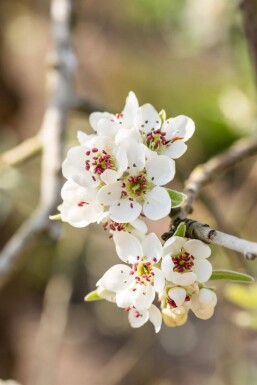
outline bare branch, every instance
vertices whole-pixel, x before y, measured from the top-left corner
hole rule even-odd
[[[39,131],[41,138],[43,147],[40,204],[37,209],[28,220],[24,222],[14,235],[10,239],[5,246],[0,255],[0,275],[2,283],[8,277],[17,263],[18,257],[21,253],[29,244],[32,238],[37,234],[46,229],[51,230],[55,229],[59,223],[50,223],[48,217],[55,208],[57,204],[62,181],[60,172],[63,156],[64,134],[66,126],[67,116],[67,110],[69,106],[69,99],[72,94],[71,82],[75,68],[75,58],[71,50],[70,43],[70,31],[69,26],[71,10],[71,5],[69,0],[53,0],[51,11],[54,46],[51,56],[51,67],[49,71],[52,86],[50,99],[44,117],[42,125]]]
[[[254,260],[257,256],[257,243],[239,238],[210,228],[209,225],[203,224],[193,220],[186,218],[182,220],[177,220],[174,224],[174,230],[180,222],[185,222],[187,228],[186,232],[186,236],[189,238],[199,239],[206,243],[215,244],[243,254],[246,258],[250,260]],[[172,231],[166,233],[162,236],[165,241],[172,236],[174,231],[170,230]]]
[[[241,139],[235,143],[224,152],[212,158],[204,164],[198,166],[193,170],[185,184],[184,192],[187,197],[185,204],[180,209],[175,212],[171,211],[171,217],[176,220],[177,216],[181,218],[185,217],[192,212],[192,205],[194,200],[198,195],[201,189],[206,185],[221,175],[233,166],[249,157],[257,154],[257,138],[250,137],[252,138]]]
[[[35,136],[27,139],[13,148],[9,150],[4,153],[0,154],[0,171],[4,170],[6,167],[15,166],[16,166],[33,157],[41,151],[42,147],[42,143],[39,135]]]

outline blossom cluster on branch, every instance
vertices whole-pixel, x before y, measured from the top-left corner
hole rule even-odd
[[[162,320],[169,326],[175,326],[185,324],[190,309],[198,318],[207,319],[212,316],[217,300],[214,290],[205,286],[212,274],[212,266],[207,259],[211,253],[210,247],[199,240],[192,240],[185,238],[183,228],[162,245],[155,233],[147,234],[147,227],[144,218],[158,220],[169,215],[171,208],[178,207],[183,203],[185,198],[182,193],[163,187],[174,179],[175,173],[175,160],[184,154],[187,149],[186,141],[193,135],[195,128],[194,122],[188,117],[182,115],[167,119],[164,110],[158,113],[150,103],[140,107],[134,92],[129,92],[123,112],[116,114],[96,112],[91,114],[89,120],[95,134],[89,134],[78,132],[79,145],[70,149],[63,163],[62,171],[66,181],[61,192],[63,202],[59,207],[62,220],[76,227],[84,227],[95,222],[100,223],[114,241],[118,256],[122,262],[110,268],[97,283],[97,289],[86,297],[86,300],[105,299],[114,303],[128,312],[129,321],[132,327],[140,327],[149,320],[154,324],[156,332],[160,331]],[[160,309],[156,306],[153,302],[160,303]]]

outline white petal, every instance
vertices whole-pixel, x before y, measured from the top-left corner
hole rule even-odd
[[[77,227],[84,227],[91,223],[92,223],[96,222],[98,218],[101,214],[103,212],[103,208],[99,203],[95,202],[92,203],[83,205],[84,206],[78,206],[78,204],[70,205],[65,205],[65,204],[61,206],[61,210],[62,220],[71,224],[72,226]]]
[[[146,223],[144,221],[140,219],[137,219],[131,222],[130,223],[132,227],[138,231],[143,234],[146,234],[148,230]]]
[[[192,284],[196,281],[196,274],[192,272],[187,272],[183,273],[173,272],[171,282],[172,282],[177,285],[184,286],[188,286]]]
[[[133,140],[128,140],[125,144],[123,143],[121,149],[122,147],[122,151],[126,151],[126,153],[128,161],[128,166],[130,169],[130,173],[135,173],[139,172],[143,170],[145,166],[145,156],[144,145],[137,142]]]
[[[162,323],[162,316],[160,311],[155,305],[151,305],[151,306],[148,311],[149,313],[149,318],[150,322],[154,325],[155,329],[156,334],[157,333],[160,331]]]
[[[116,166],[117,170],[121,175],[127,169],[128,165],[128,161],[126,153],[123,149],[124,148],[119,147],[114,153],[116,160]]]
[[[171,253],[172,256],[179,254],[184,245],[187,241],[187,239],[186,238],[175,236],[170,237],[165,243],[163,247],[163,253],[166,254]]]
[[[122,292],[117,293],[116,298],[116,302],[118,307],[125,308],[130,307],[132,303],[131,289],[129,288],[127,289],[120,291]]]
[[[210,262],[204,259],[202,260],[195,260],[194,263],[192,270],[196,275],[197,277],[197,281],[202,283],[208,281],[211,276],[212,272],[212,266]]]
[[[153,130],[159,129],[161,126],[161,119],[158,113],[155,109],[151,104],[143,104],[145,105],[141,106],[138,112],[138,129],[143,132],[147,133]]]
[[[134,92],[130,91],[128,97],[127,97],[125,106],[123,110],[123,118],[122,123],[123,127],[128,128],[134,127],[136,126],[137,118],[137,114],[139,106],[138,101]]]
[[[111,184],[117,182],[121,175],[117,171],[110,169],[106,169],[100,176],[101,180],[106,184]]]
[[[95,135],[89,135],[82,131],[78,131],[77,134],[77,138],[81,146],[82,145],[87,145],[85,144],[89,141],[87,140],[93,139],[91,138]]]
[[[181,140],[176,140],[176,141],[164,147],[162,154],[163,155],[167,156],[173,159],[177,159],[183,155],[186,151],[187,149],[187,145]]]
[[[198,294],[199,304],[200,302],[201,306],[208,307],[212,307],[216,306],[217,302],[217,297],[215,292],[214,291],[207,288],[201,288]]]
[[[108,269],[102,277],[97,283],[97,286],[101,286],[106,289],[114,292],[118,292],[123,290],[130,286],[131,284],[131,278],[130,273],[131,269],[129,266],[121,264],[120,264],[112,266],[109,270]]]
[[[108,120],[106,119],[112,120],[116,119],[115,115],[112,114],[107,112],[94,112],[90,114],[89,118],[89,122],[92,128],[93,128],[96,132],[98,128],[98,124],[99,120],[104,119]]]
[[[206,244],[199,240],[189,240],[185,243],[184,248],[184,250],[195,257],[196,258],[207,258],[210,256],[211,252],[211,251],[210,247]]]
[[[157,262],[160,260],[162,253],[162,245],[160,241],[155,233],[150,233],[143,238],[142,243],[143,252],[148,261],[153,262]]]
[[[122,231],[114,234],[113,238],[116,248],[117,253],[120,259],[125,262],[129,261],[133,263],[137,261],[137,256],[142,257],[143,255],[143,251],[140,243],[138,239],[134,236],[126,232]]]
[[[103,298],[108,301],[113,302],[115,303],[116,301],[116,296],[115,292],[104,289],[102,286],[98,286],[96,292],[97,290],[98,295],[102,297]]]
[[[149,309],[155,297],[155,293],[154,289],[150,283],[145,286],[146,285],[137,285],[135,291],[132,291],[132,302],[134,307],[139,310]]]
[[[192,119],[186,116],[182,115],[181,115],[174,118],[170,118],[165,121],[163,125],[162,130],[166,132],[166,138],[169,140],[176,137],[181,137],[186,141],[192,136],[195,130],[195,125]]]
[[[131,128],[130,129],[124,128],[120,128],[115,137],[115,144],[119,146],[120,145],[124,142],[126,143],[127,140],[133,140],[139,143],[143,142],[140,134],[137,129]]]
[[[120,182],[116,182],[105,186],[100,189],[97,195],[97,201],[102,204],[104,205],[108,205],[113,204],[119,201],[121,194],[121,184]]]
[[[110,216],[112,220],[118,223],[128,223],[133,221],[138,218],[141,212],[142,208],[142,206],[138,203],[134,201],[132,202],[128,199],[122,199],[110,207]]]
[[[157,186],[152,190],[145,195],[145,202],[143,206],[143,212],[149,219],[156,220],[163,218],[169,214],[171,209],[171,201],[168,193],[165,188]]]
[[[100,136],[108,136],[114,138],[120,128],[120,124],[115,120],[113,118],[109,119],[109,118],[107,119],[101,119],[98,121],[97,128],[97,134]]]
[[[175,304],[179,307],[180,306],[184,303],[187,293],[185,289],[180,287],[174,287],[169,290],[168,295],[173,301],[174,299]]]
[[[160,292],[162,292],[164,290],[165,284],[165,278],[163,272],[159,268],[153,267],[154,277],[154,284],[153,284],[155,291]]]
[[[142,326],[147,322],[149,318],[149,314],[148,310],[143,310],[139,311],[136,309],[132,308],[129,312],[128,317],[130,325],[134,328],[138,328]]]
[[[163,257],[161,264],[161,268],[163,273],[165,277],[168,281],[172,281],[171,280],[173,276],[173,272],[174,264],[171,257],[168,255],[167,255]]]
[[[163,155],[158,155],[160,156],[153,157],[147,160],[145,166],[147,174],[147,179],[156,185],[161,186],[159,185],[164,185],[171,181],[174,178],[175,174],[175,161]]]
[[[196,316],[198,318],[203,320],[207,320],[211,318],[213,316],[214,312],[214,308],[212,307],[206,309],[202,309],[194,310],[192,307],[192,310]]]

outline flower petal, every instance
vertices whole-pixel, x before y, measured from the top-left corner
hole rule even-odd
[[[134,201],[132,202],[128,199],[121,199],[110,207],[110,216],[112,220],[118,223],[129,223],[133,221],[138,218],[141,212],[142,208],[142,207],[139,203]]]
[[[163,257],[161,264],[161,268],[163,273],[165,277],[168,281],[171,281],[173,274],[174,262],[173,264],[172,258],[168,255],[167,255]]]
[[[207,258],[211,255],[211,251],[210,247],[206,244],[199,240],[195,240],[191,239],[193,240],[188,240],[184,245],[184,250],[195,257],[196,258]]]
[[[131,289],[129,288],[125,290],[123,290],[121,291],[116,294],[116,302],[118,307],[125,308],[130,307],[132,303]]]
[[[149,219],[156,220],[163,218],[169,214],[171,209],[171,201],[168,193],[165,188],[157,186],[154,188],[149,192],[145,195],[145,202],[143,206],[143,212]]]
[[[130,223],[131,226],[136,230],[143,234],[146,234],[148,229],[146,224],[143,220],[139,219],[137,219],[131,222]]]
[[[138,256],[141,257],[143,256],[143,251],[140,243],[138,239],[134,236],[126,232],[122,231],[121,232],[115,233],[113,237],[113,238],[116,248],[117,253],[119,257],[122,261],[126,262],[128,261],[132,263],[136,262]]]
[[[165,243],[163,247],[163,253],[166,254],[176,255],[181,252],[181,250],[186,242],[187,242],[187,239],[182,237],[176,236],[172,236],[172,237],[168,239]]]
[[[187,293],[185,289],[180,287],[173,287],[175,288],[171,288],[168,293],[169,298],[171,298],[175,303],[178,307],[182,305],[184,303]]]
[[[141,106],[138,112],[138,126],[139,130],[145,133],[147,133],[153,130],[159,129],[161,126],[161,119],[158,113],[155,109],[151,104],[143,104],[145,105]]]
[[[176,137],[182,137],[184,141],[187,141],[193,134],[195,130],[195,125],[192,119],[188,117],[183,115],[180,115],[174,118],[170,118],[165,121],[163,125],[162,130],[166,132],[166,139],[168,140],[172,139]]]
[[[149,314],[148,310],[143,310],[139,311],[136,309],[132,308],[129,312],[128,317],[130,325],[134,328],[138,328],[142,326],[147,322],[149,318]]]
[[[162,316],[160,311],[155,305],[151,305],[151,306],[148,311],[149,313],[149,318],[150,322],[154,325],[155,329],[156,334],[157,333],[160,331],[162,323]]]
[[[176,141],[164,147],[164,150],[162,151],[162,155],[167,156],[173,159],[177,159],[183,155],[186,151],[187,150],[187,146],[184,142],[183,140],[176,140]]]
[[[143,238],[142,243],[143,252],[148,261],[153,262],[158,262],[160,259],[162,255],[162,245],[160,241],[155,233],[150,233]]]
[[[110,205],[115,203],[119,201],[121,194],[121,183],[119,182],[115,182],[117,183],[112,183],[101,188],[98,193],[97,196],[97,201],[102,204],[105,205]]]
[[[98,130],[98,124],[99,120],[103,119],[104,120],[113,120],[115,119],[115,115],[112,114],[107,112],[94,112],[90,114],[89,118],[89,122],[92,128],[96,131]]]
[[[156,156],[151,158],[147,160],[145,166],[147,174],[147,179],[153,183],[158,186],[167,184],[169,182],[174,178],[175,174],[175,161],[163,155],[158,155]]]
[[[165,278],[163,272],[159,268],[153,267],[154,277],[154,282],[153,287],[154,285],[154,290],[158,292],[162,292],[164,290],[165,284]]]
[[[172,282],[177,285],[184,286],[188,286],[192,284],[196,281],[197,278],[195,273],[193,272],[187,272],[183,273],[173,272],[171,279],[171,283]]]
[[[126,128],[131,128],[136,126],[137,118],[137,114],[139,106],[138,101],[134,92],[130,91],[128,97],[127,97],[125,106],[123,110],[123,113],[122,126]]]
[[[212,267],[211,263],[207,260],[203,259],[204,260],[195,260],[194,262],[194,266],[192,269],[192,271],[196,274],[197,278],[197,281],[202,283],[208,281],[211,276],[212,272]]]
[[[146,285],[137,285],[135,291],[132,291],[132,303],[135,308],[139,310],[149,309],[155,297],[155,292],[153,287],[150,283]]]
[[[106,169],[100,176],[101,180],[106,184],[112,184],[116,182],[117,182],[120,177],[120,173],[117,172],[117,171],[110,169]]]
[[[100,280],[97,282],[97,286],[101,286],[105,289],[110,291],[117,292],[121,291],[125,289],[131,285],[131,278],[130,273],[131,269],[129,266],[122,264],[118,264],[113,266],[108,270],[107,270]]]

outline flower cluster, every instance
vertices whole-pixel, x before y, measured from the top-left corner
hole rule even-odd
[[[103,299],[116,303],[118,307],[125,309],[132,327],[140,327],[149,320],[154,324],[156,332],[160,330],[162,319],[169,326],[183,325],[190,309],[198,318],[207,319],[212,315],[217,299],[213,290],[204,286],[212,274],[212,267],[207,259],[210,255],[210,247],[198,240],[190,240],[182,236],[173,236],[163,245],[154,233],[147,234],[147,226],[142,218],[146,217],[152,220],[158,220],[167,216],[172,207],[177,207],[183,203],[184,195],[179,192],[165,188],[165,185],[173,180],[175,173],[175,160],[185,153],[187,147],[186,142],[193,134],[195,129],[194,122],[185,115],[167,119],[164,111],[158,113],[150,103],[140,107],[134,92],[129,92],[123,112],[115,114],[97,112],[90,115],[89,121],[94,131],[91,136],[79,131],[78,136],[79,145],[70,149],[63,164],[62,171],[66,181],[61,192],[63,202],[59,207],[62,220],[76,227],[84,227],[94,222],[101,223],[104,229],[110,233],[113,238],[118,256],[122,262],[110,268],[97,283],[97,290],[86,296],[86,300]],[[155,305],[154,300],[160,303],[160,309]]]

